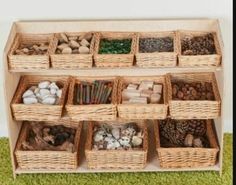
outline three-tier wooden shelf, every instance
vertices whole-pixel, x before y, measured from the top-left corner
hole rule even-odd
[[[143,76],[162,75],[171,72],[215,72],[220,93],[222,99],[221,110],[221,117],[214,120],[218,138],[220,148],[219,159],[216,165],[210,167],[196,168],[164,169],[160,167],[156,156],[155,145],[155,141],[150,139],[154,137],[151,128],[149,142],[150,144],[147,165],[144,169],[136,170],[138,172],[151,172],[174,171],[217,171],[221,173],[222,169],[223,149],[223,130],[225,117],[224,100],[224,62],[224,56],[223,43],[218,19],[193,19],[177,20],[173,20],[106,20],[60,21],[40,21],[34,22],[30,21],[18,22],[13,23],[12,27],[4,52],[4,78],[5,100],[10,146],[12,166],[14,177],[18,174],[33,173],[84,173],[107,172],[134,172],[134,170],[91,170],[87,168],[84,152],[85,135],[82,134],[81,156],[82,156],[79,162],[79,167],[75,170],[54,171],[30,170],[23,170],[18,167],[14,155],[14,150],[22,123],[14,120],[12,116],[10,105],[13,96],[17,87],[21,75],[64,75],[87,76]],[[53,69],[43,70],[9,70],[7,59],[7,55],[16,33],[45,33],[68,32],[105,31],[130,31],[139,32],[166,31],[179,30],[177,29],[207,31],[216,31],[219,40],[222,53],[222,63],[220,67],[194,67],[196,68],[178,67],[180,66],[165,68],[139,68],[134,66],[129,68],[98,68],[94,67],[89,69],[71,70],[57,70]],[[68,119],[67,115],[64,115],[64,119]]]

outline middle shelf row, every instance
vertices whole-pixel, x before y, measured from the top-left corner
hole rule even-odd
[[[87,77],[65,76],[43,76],[29,75],[21,76],[17,89],[11,103],[12,112],[15,120],[50,121],[59,120],[65,111],[73,121],[91,120],[98,121],[103,121],[116,120],[117,116],[123,119],[165,119],[168,115],[175,119],[214,119],[220,116],[221,106],[221,100],[214,73],[167,73],[169,74],[158,76],[148,76],[142,77],[138,76],[132,77],[128,76],[122,77]]]

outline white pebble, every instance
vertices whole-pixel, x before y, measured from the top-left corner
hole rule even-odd
[[[113,128],[111,132],[112,132],[112,134],[115,139],[119,139],[120,137],[120,129],[118,128]]]
[[[29,96],[34,95],[33,91],[29,89],[30,90],[25,91],[23,95],[21,96],[24,98]]]
[[[40,82],[38,85],[39,88],[41,89],[45,89],[49,87],[50,83],[49,81],[42,81],[44,82]]]
[[[59,89],[56,93],[57,97],[61,98],[62,93],[62,89]]]
[[[56,99],[52,97],[48,97],[44,99],[43,98],[42,104],[53,105],[55,104],[56,100]]]
[[[34,93],[35,95],[39,93],[40,89],[38,88],[37,87],[34,91]]]
[[[57,90],[55,88],[51,88],[50,91],[51,94],[54,95],[56,94]]]
[[[28,105],[29,104],[33,104],[38,103],[38,100],[35,98],[31,97],[27,97],[23,99],[23,103]]]
[[[102,135],[98,133],[96,133],[94,137],[94,141],[97,142],[98,142],[103,140],[103,135]]]
[[[49,85],[49,88],[52,89],[52,88],[58,90],[60,88],[55,84],[57,83],[53,82]]]
[[[47,89],[40,89],[39,93],[41,96],[42,97],[46,95],[49,95],[50,93],[51,92]]]

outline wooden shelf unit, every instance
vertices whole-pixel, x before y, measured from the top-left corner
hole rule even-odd
[[[223,47],[223,43],[218,19],[174,19],[172,20],[96,20],[64,21],[43,21],[31,22],[33,21],[17,22],[13,23],[4,52],[4,56],[3,60],[4,64],[4,78],[5,100],[10,146],[13,175],[25,173],[83,173],[106,172],[151,172],[174,171],[217,171],[221,174],[222,170],[223,148],[223,137],[224,109],[224,61],[224,56],[222,56],[222,63],[221,67],[187,68],[180,67],[166,68],[140,68],[136,67],[111,69],[107,68],[96,68],[76,70],[56,70],[52,69],[46,70],[8,70],[7,54],[13,41],[14,37],[16,33],[44,33],[67,32],[106,31],[133,31],[137,32],[154,31],[171,31],[180,29],[206,31],[215,31],[219,39],[222,52],[224,55]],[[70,171],[53,171],[23,170],[18,168],[14,154],[14,150],[20,129],[22,123],[17,121],[13,120],[11,112],[10,105],[21,75],[29,74],[34,75],[65,75],[88,76],[110,76],[114,75],[119,76],[143,76],[162,75],[171,72],[211,72],[215,72],[220,93],[222,100],[221,117],[214,120],[218,138],[220,149],[218,162],[215,166],[202,168],[194,168],[166,169],[160,168],[154,147],[154,143],[150,145],[150,150],[148,158],[148,163],[145,169],[137,170],[90,170],[86,168],[86,163],[84,155],[83,146],[81,152],[82,157],[80,162],[80,166],[75,170]],[[82,139],[86,138],[83,134]],[[151,128],[149,132],[153,132]]]

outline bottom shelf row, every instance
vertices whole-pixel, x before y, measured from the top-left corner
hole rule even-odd
[[[59,170],[75,170],[84,164],[84,157],[86,160],[86,168],[93,170],[115,169],[134,170],[144,169],[151,160],[156,157],[161,168],[165,169],[182,168],[180,169],[189,168],[187,169],[197,168],[212,167],[216,165],[218,158],[219,148],[213,120],[177,120],[167,119],[165,120],[137,120],[131,121],[97,122],[89,122],[79,123],[66,120],[61,120],[58,122],[23,122],[16,146],[15,151],[16,160],[18,165],[16,169],[25,170]]]

